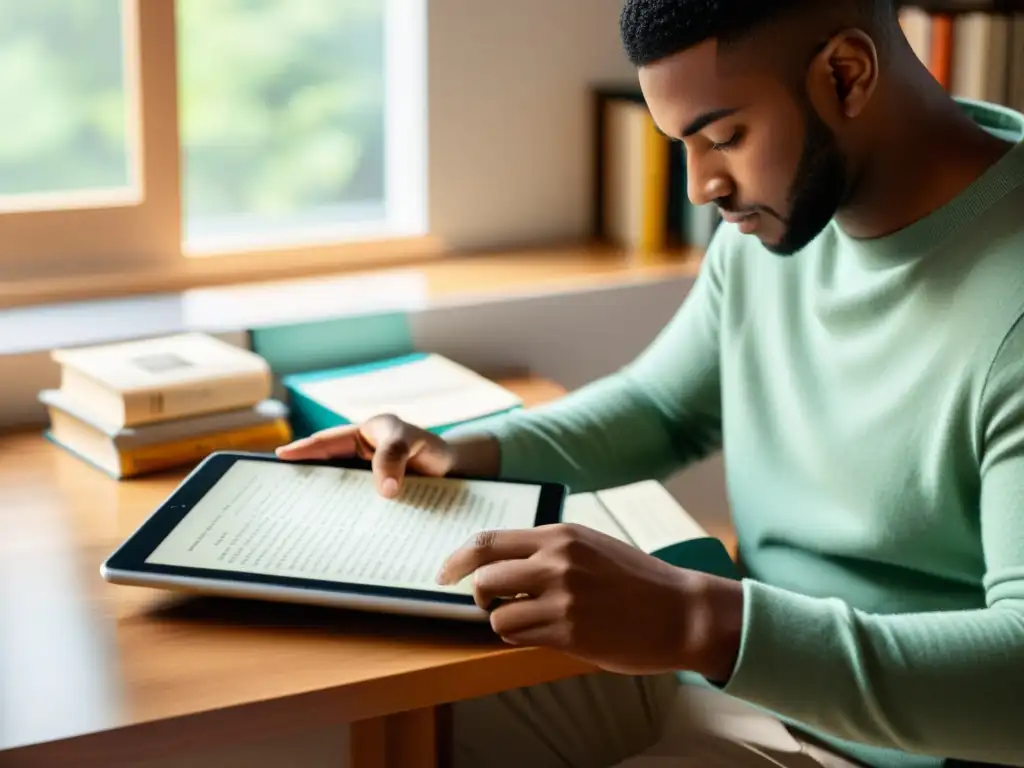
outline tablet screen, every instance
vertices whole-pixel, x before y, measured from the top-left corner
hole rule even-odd
[[[436,574],[448,556],[481,530],[534,527],[542,489],[539,485],[439,478],[406,477],[400,497],[393,500],[378,495],[369,470],[245,460],[234,463],[155,548],[145,561],[151,564],[441,592],[471,593],[471,580],[445,587],[436,584]]]

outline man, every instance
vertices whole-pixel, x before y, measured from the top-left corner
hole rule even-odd
[[[594,532],[564,526],[484,535],[452,555],[441,578],[456,579],[474,573],[479,603],[504,594],[529,595],[493,611],[491,625],[507,643],[555,647],[625,676],[690,671],[708,682],[683,686],[662,745],[627,765],[702,766],[750,759],[755,765],[932,766],[978,763],[1024,765],[1024,304],[1024,116],[991,105],[954,102],[931,78],[903,38],[890,0],[627,0],[621,18],[623,40],[659,129],[686,145],[690,199],[719,205],[725,218],[691,293],[661,336],[632,364],[546,408],[505,417],[444,441],[385,416],[281,450],[289,458],[359,453],[372,459],[382,494],[396,494],[405,471],[562,480],[576,492],[666,475],[723,447],[731,502],[747,578],[734,582],[674,568]],[[756,710],[778,715],[796,748],[767,745],[731,729]],[[728,709],[741,700],[759,708]]]

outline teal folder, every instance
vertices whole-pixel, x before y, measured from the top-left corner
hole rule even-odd
[[[356,365],[370,361],[403,356],[415,352],[409,320],[405,312],[380,313],[253,329],[250,334],[252,350],[262,356],[278,376]]]
[[[327,407],[306,393],[305,388],[315,382],[346,377],[404,365],[427,358],[429,353],[416,352],[372,362],[322,370],[288,375],[282,378],[282,384],[286,391],[289,400],[292,430],[297,438],[307,436],[321,430],[350,424],[347,418]],[[473,419],[446,424],[429,426],[427,430],[440,435],[449,430],[478,420]],[[486,414],[486,419],[498,414]],[[518,406],[506,410],[517,410]]]
[[[650,553],[654,556],[674,566],[734,580],[741,580],[740,572],[721,540],[711,537],[707,537],[680,542]]]

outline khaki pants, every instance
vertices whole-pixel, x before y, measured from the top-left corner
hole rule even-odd
[[[800,739],[777,720],[719,691],[698,686],[679,685],[674,674],[647,678],[595,674],[455,704],[454,711],[454,768],[673,768],[861,768],[857,763]]]

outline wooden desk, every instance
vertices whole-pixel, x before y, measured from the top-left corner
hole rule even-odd
[[[436,765],[443,741],[442,704],[585,673],[592,668],[554,652],[504,647],[486,628],[303,607],[177,596],[153,590],[112,586],[100,580],[98,565],[180,481],[183,473],[116,483],[43,440],[37,433],[0,438],[0,766],[111,766],[352,722],[351,748],[354,768],[425,768]],[[532,405],[561,396],[562,389],[549,382],[531,379],[504,382]]]

